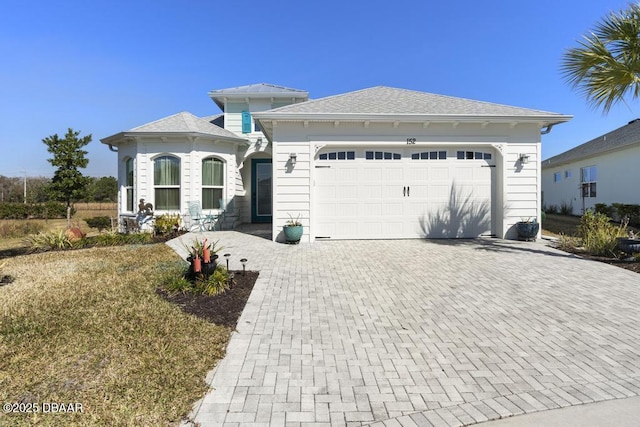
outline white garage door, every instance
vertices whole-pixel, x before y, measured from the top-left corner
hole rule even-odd
[[[315,238],[347,239],[414,238],[468,238],[491,234],[491,208],[494,155],[491,149],[429,149],[419,148],[407,149],[387,148],[365,149],[337,149],[323,148],[315,161],[314,181]]]

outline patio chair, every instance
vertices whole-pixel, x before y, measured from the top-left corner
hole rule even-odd
[[[217,216],[211,215],[207,215],[203,213],[200,201],[192,201],[188,203],[188,209],[191,222],[189,227],[189,231],[210,231],[214,229]]]

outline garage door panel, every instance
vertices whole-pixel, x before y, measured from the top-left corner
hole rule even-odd
[[[372,168],[371,167],[362,169],[360,174],[361,178],[361,182],[379,183],[382,182],[382,170],[380,167],[376,167]]]
[[[380,185],[373,185],[365,184],[360,187],[361,189],[359,196],[360,199],[375,199],[382,200],[382,192],[383,190]]]
[[[449,181],[450,177],[449,176],[449,166],[436,166],[434,167],[429,167],[428,172],[428,179],[434,181],[440,180],[441,181]]]
[[[330,168],[334,171],[334,175],[337,181],[342,182],[357,182],[358,172],[357,168],[352,167],[350,168]]]
[[[396,168],[388,168],[384,169],[383,174],[384,179],[386,182],[390,182],[395,181],[400,182],[400,183],[404,181],[404,170],[401,168],[394,167]]]
[[[358,186],[354,184],[352,185],[343,185],[336,187],[334,193],[336,198],[340,200],[350,199],[354,199],[354,200],[358,198]]]
[[[316,169],[314,200],[317,212],[315,235],[337,239],[416,238],[424,237],[441,238],[475,237],[491,231],[492,168],[488,167],[488,162],[474,159],[458,159],[450,155],[445,159],[424,159],[414,160],[405,154],[402,159],[386,160],[375,159],[368,160],[361,155],[356,155],[355,159],[321,163],[330,167]]]
[[[335,205],[334,211],[337,217],[346,218],[358,218],[358,203],[354,202],[349,203],[347,202],[342,202]]]

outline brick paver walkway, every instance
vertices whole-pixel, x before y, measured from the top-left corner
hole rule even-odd
[[[394,426],[449,426],[466,425],[513,415],[640,394],[640,279],[637,274],[612,266],[580,259],[547,247],[543,244],[494,240],[468,241],[342,241],[290,246],[235,232],[207,233],[208,237],[219,239],[231,257],[232,270],[240,267],[239,258],[248,257],[248,269],[260,270],[260,276],[229,345],[227,355],[210,376],[211,390],[194,410],[194,420],[202,425],[287,426],[355,425]]]

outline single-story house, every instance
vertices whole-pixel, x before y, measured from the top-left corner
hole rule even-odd
[[[542,161],[543,206],[567,207],[571,209],[573,214],[582,214],[588,209],[594,208],[596,203],[603,203],[609,205],[613,203],[640,204],[640,123],[640,119],[636,119],[621,127],[562,153]]]
[[[136,211],[138,198],[154,204],[156,213],[186,213],[189,201],[200,201],[205,211],[214,213],[227,208],[239,214],[239,222],[271,222],[274,240],[282,240],[282,227],[290,217],[299,218],[304,226],[303,242],[324,239],[467,238],[482,236],[515,238],[514,224],[524,217],[540,220],[541,194],[540,176],[541,134],[549,132],[554,125],[568,121],[572,116],[396,88],[380,86],[309,101],[307,92],[266,83],[212,91],[208,94],[223,112],[219,115],[201,118],[184,112],[104,138],[102,142],[118,153],[119,214],[130,215]]]

